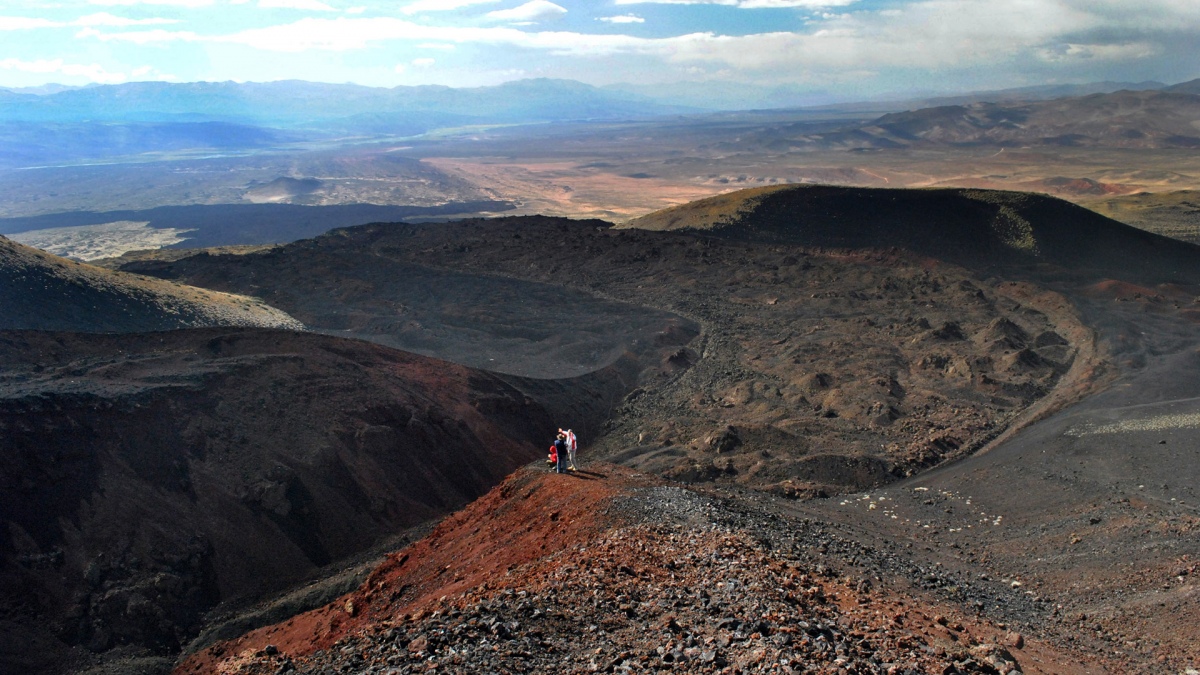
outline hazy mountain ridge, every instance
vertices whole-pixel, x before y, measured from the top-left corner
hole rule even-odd
[[[318,144],[419,137],[431,131],[495,125],[666,120],[666,116],[687,114],[668,123],[703,126],[732,113],[711,111],[735,100],[741,109],[787,105],[794,97],[786,91],[727,86],[712,96],[690,96],[674,87],[657,94],[643,88],[595,87],[571,80],[533,79],[471,89],[431,86],[383,88],[297,81],[254,83],[215,82],[175,83],[148,82],[98,86],[38,94],[0,91],[0,166],[29,167],[96,159],[137,158],[144,153],[304,150]],[[1186,148],[1200,146],[1200,131],[1192,123],[1200,118],[1196,81],[1166,87],[1153,83],[1099,83],[1034,87],[906,101],[875,101],[777,109],[756,123],[760,127],[715,147],[726,150],[783,152],[808,149],[861,150],[978,145],[1059,147]],[[837,131],[816,133],[804,120],[839,120],[848,125]]]
[[[1124,91],[1041,101],[1002,103],[983,102],[943,106],[888,113],[868,123],[851,125],[830,133],[810,133],[801,125],[783,125],[760,130],[741,140],[775,151],[797,150],[807,148],[841,148],[851,150],[988,146],[997,147],[1096,147],[1137,149],[1200,148],[1200,96],[1191,93],[1149,91]]]
[[[1076,84],[1037,85],[975,92],[959,95],[940,96],[919,100],[921,104],[911,107],[933,107],[945,105],[957,105],[981,102],[1035,101],[1113,93],[1123,91],[1168,90],[1168,85],[1157,81],[1129,82],[1102,81],[1090,83]]]
[[[528,79],[490,87],[456,88],[432,85],[386,88],[294,81],[253,83],[215,82],[172,83],[144,82],[66,89],[37,94],[0,90],[0,162],[20,166],[109,154],[118,155],[191,148],[252,148],[340,134],[418,135],[434,129],[467,125],[648,118],[669,114],[697,113],[714,108],[794,107],[802,99],[788,89],[726,85],[711,93],[703,86],[695,96],[676,86],[662,90],[616,85],[600,88],[571,80]],[[1108,92],[1120,87],[1147,91],[1164,88],[1160,83],[1102,83],[1024,88],[921,100],[832,104],[796,109],[797,114],[853,110],[863,113],[888,113],[907,108],[939,110],[942,116],[955,113],[946,106],[966,106],[972,119],[989,115],[998,102],[1014,103]],[[1169,93],[1195,93],[1196,83],[1184,83],[1162,89]],[[906,122],[884,116],[884,136],[899,132],[889,128]],[[884,143],[879,130],[867,129],[877,144]],[[974,142],[969,137],[954,142]]]
[[[666,106],[635,95],[615,93],[570,80],[532,79],[488,87],[458,89],[433,85],[387,88],[294,81],[255,83],[215,82],[172,83],[144,82],[73,89],[45,95],[6,93],[0,97],[0,120],[35,122],[123,121],[176,121],[180,116],[288,127],[361,115],[431,112],[468,118],[480,123],[644,116],[683,111],[680,106]]]
[[[906,98],[884,97],[865,100],[839,100],[828,92],[807,90],[794,85],[765,86],[739,82],[688,82],[659,85],[641,85],[626,83],[607,85],[602,89],[641,95],[662,103],[691,105],[696,107],[729,111],[755,109],[788,109],[808,112],[823,111],[889,112],[899,110],[984,102],[1045,100],[1127,90],[1147,90],[1170,89],[1166,84],[1154,81],[1132,82],[1103,81],[1090,83],[1042,85]]]
[[[385,88],[292,81],[257,83],[211,82],[180,83],[144,82],[71,89],[40,95],[0,91],[0,165],[19,167],[96,158],[193,149],[253,149],[347,135],[415,136],[440,128],[480,124],[502,124],[646,118],[693,109],[660,104],[639,96],[607,91],[574,81],[538,79],[470,89],[430,86]]]
[[[1200,78],[1173,85],[1163,88],[1164,91],[1175,93],[1200,94]]]
[[[1110,94],[1096,94],[1037,103],[1010,105],[983,103],[964,106],[952,106],[885,115],[871,125],[903,140],[924,141],[938,143],[1011,145],[1016,144],[1077,145],[1104,145],[1118,147],[1195,147],[1200,145],[1200,130],[1195,123],[1200,120],[1200,96],[1168,92],[1138,92],[1122,91]]]

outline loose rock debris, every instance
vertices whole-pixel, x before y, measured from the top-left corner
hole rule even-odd
[[[496,489],[525,501],[520,514],[492,512],[486,498],[454,518],[454,524],[395,557],[400,574],[374,574],[359,592],[321,611],[210,650],[216,664],[195,660],[178,671],[237,674],[296,673],[628,673],[667,670],[694,673],[1022,673],[1026,636],[962,613],[950,605],[898,593],[887,576],[843,564],[848,559],[871,556],[812,523],[790,523],[769,514],[730,506],[718,498],[671,486],[617,467],[605,467],[603,482],[547,474],[531,481],[530,469]],[[479,575],[480,568],[496,569],[496,560],[457,560],[447,566],[438,561],[439,538],[452,545],[465,530],[502,538],[511,529],[546,531],[546,551],[491,575]],[[441,594],[425,575],[475,583],[461,592]],[[576,503],[570,519],[513,520],[543,511],[563,514],[559,498]],[[331,639],[289,642],[289,633],[324,632],[332,628]]]

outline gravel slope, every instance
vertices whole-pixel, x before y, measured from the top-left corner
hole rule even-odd
[[[252,326],[301,330],[305,327],[286,313],[251,297],[202,289],[133,274],[108,270],[69,260],[0,237],[0,329],[27,329],[102,333],[113,332],[122,333],[209,326]]]

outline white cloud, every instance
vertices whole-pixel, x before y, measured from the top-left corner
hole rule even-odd
[[[616,24],[625,24],[644,23],[645,19],[636,15],[629,14],[623,15],[604,17],[597,17],[596,20]]]
[[[101,12],[81,17],[70,22],[61,22],[38,18],[16,17],[8,17],[0,16],[0,31],[11,30],[28,30],[40,28],[60,28],[77,26],[90,27],[100,26],[107,27],[127,27],[172,24],[179,22],[175,20],[162,18],[132,19],[116,16],[105,12]]]
[[[798,8],[805,8],[809,9],[839,6],[846,6],[852,4],[858,0],[741,0],[736,6],[746,9]]]
[[[136,44],[148,44],[178,42],[200,42],[210,38],[204,38],[192,32],[186,31],[171,31],[160,29],[145,31],[138,31],[118,33],[104,33],[92,27],[85,27],[76,34],[76,38],[95,38],[106,42],[111,41],[128,42]]]
[[[83,16],[69,24],[73,26],[96,26],[119,27],[173,24],[180,22],[177,20],[161,18],[133,19],[113,15],[105,12]]]
[[[334,8],[318,0],[259,0],[258,5],[260,8],[281,9],[292,9],[310,11],[338,11]]]
[[[406,14],[410,14],[441,11],[450,11],[481,4],[492,4],[500,0],[417,0],[402,8],[401,11]]]
[[[151,66],[138,67],[129,73],[114,73],[97,64],[76,64],[66,63],[61,59],[28,61],[12,58],[0,60],[0,70],[16,71],[28,73],[63,76],[73,78],[79,78],[93,83],[106,84],[117,84],[137,79],[145,79],[155,71]],[[170,80],[175,78],[164,75],[158,75],[152,79]]]
[[[489,12],[486,16],[493,20],[527,24],[559,18],[567,13],[566,9],[548,0],[532,0],[514,8]]]
[[[432,58],[418,58],[411,61],[412,65],[419,67],[426,68],[431,66],[435,64],[436,60]]]
[[[497,27],[449,27],[429,26],[390,17],[370,18],[339,17],[334,19],[306,18],[295,22],[216,36],[203,36],[190,31],[151,30],[108,33],[85,27],[79,37],[91,37],[102,41],[129,42],[140,44],[182,42],[233,43],[267,51],[296,53],[313,49],[339,51],[362,49],[373,43],[402,40],[414,41],[425,44],[465,44],[508,45],[548,51],[558,54],[606,54],[627,51],[653,51],[653,41],[622,35],[596,35],[567,32],[526,32],[515,28]]]
[[[26,30],[40,28],[47,28],[60,27],[64,24],[40,18],[20,17],[0,16],[0,31],[19,30]]]
[[[80,35],[107,41],[124,41],[146,44],[176,41],[239,44],[266,51],[299,53],[309,50],[349,51],[387,42],[406,41],[431,49],[466,44],[515,48],[557,56],[594,57],[620,55],[649,59],[678,68],[700,66],[707,70],[731,69],[740,75],[757,72],[768,78],[785,72],[792,81],[832,81],[873,77],[882,72],[908,69],[947,74],[978,69],[1013,69],[1012,64],[1087,62],[1117,64],[1150,57],[1162,51],[1149,36],[1121,39],[1110,17],[1116,0],[1098,0],[1102,10],[1093,10],[1081,0],[918,0],[905,5],[891,5],[886,12],[862,11],[813,17],[805,32],[779,32],[734,36],[706,32],[660,38],[642,38],[620,34],[595,34],[564,31],[542,31],[494,26],[434,26],[393,17],[306,18],[295,22],[221,35],[198,35],[192,32],[160,30],[105,32],[88,27]],[[1173,30],[1196,30],[1200,22],[1200,11],[1181,7]],[[1144,0],[1156,20],[1165,24],[1171,0]],[[1129,21],[1149,21],[1130,13]]]
[[[348,8],[344,10],[346,14],[350,14],[355,15],[364,13],[368,8],[364,6],[357,6],[355,7]]]
[[[751,9],[778,8],[804,8],[811,9],[838,6],[846,6],[852,4],[858,0],[615,0],[615,5],[656,4],[685,5],[717,5]]]
[[[1092,44],[1064,43],[1041,48],[1036,51],[1037,56],[1044,61],[1051,63],[1063,63],[1093,60],[1124,61],[1145,59],[1158,55],[1160,51],[1156,45],[1140,42],[1123,44]]]
[[[106,6],[123,6],[148,5],[157,5],[174,6],[194,8],[201,7],[206,7],[215,4],[215,0],[89,0],[90,4]]]

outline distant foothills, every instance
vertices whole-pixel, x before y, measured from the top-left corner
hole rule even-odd
[[[884,149],[920,144],[1069,145],[1160,148],[1200,146],[1200,131],[1191,123],[1200,118],[1200,79],[1170,86],[1155,82],[1117,82],[1029,87],[935,98],[787,107],[800,98],[788,89],[671,86],[654,91],[632,85],[597,87],[571,80],[529,79],[488,87],[458,89],[441,86],[380,88],[295,81],[256,83],[216,82],[175,83],[149,82],[70,88],[56,85],[22,90],[0,89],[0,167],[19,168],[51,162],[203,148],[218,150],[255,150],[307,142],[342,142],[348,139],[413,138],[441,130],[469,130],[481,126],[577,122],[650,121],[683,115],[700,121],[718,109],[766,107],[793,112],[798,120],[846,118],[846,127],[816,136],[789,133],[777,126],[759,140],[766,146]]]
[[[75,87],[56,84],[22,88],[0,88],[0,119],[78,121],[118,118],[178,121],[178,114],[209,121],[252,120],[277,124],[345,118],[361,114],[421,112],[461,116],[465,119],[518,120],[607,119],[688,112],[803,108],[885,112],[981,102],[1031,101],[1117,92],[1162,90],[1199,93],[1196,81],[1172,86],[1156,81],[1041,85],[934,96],[882,97],[854,102],[791,85],[770,86],[727,82],[681,82],[670,84],[616,84],[598,87],[572,80],[542,78],[519,80],[493,86],[462,88],[432,85],[385,88],[295,80],[267,82],[143,82]]]
[[[458,88],[431,85],[385,88],[300,81],[281,81],[257,83],[217,82],[168,83],[144,82],[76,88],[49,88],[47,93],[29,93],[24,90],[0,90],[0,121],[73,123],[88,122],[198,123],[213,122],[309,130],[319,127],[333,133],[364,130],[409,133],[456,125],[520,123],[573,120],[634,118],[695,111],[699,108],[665,104],[642,95],[599,88],[571,80],[527,79],[490,87]]]

